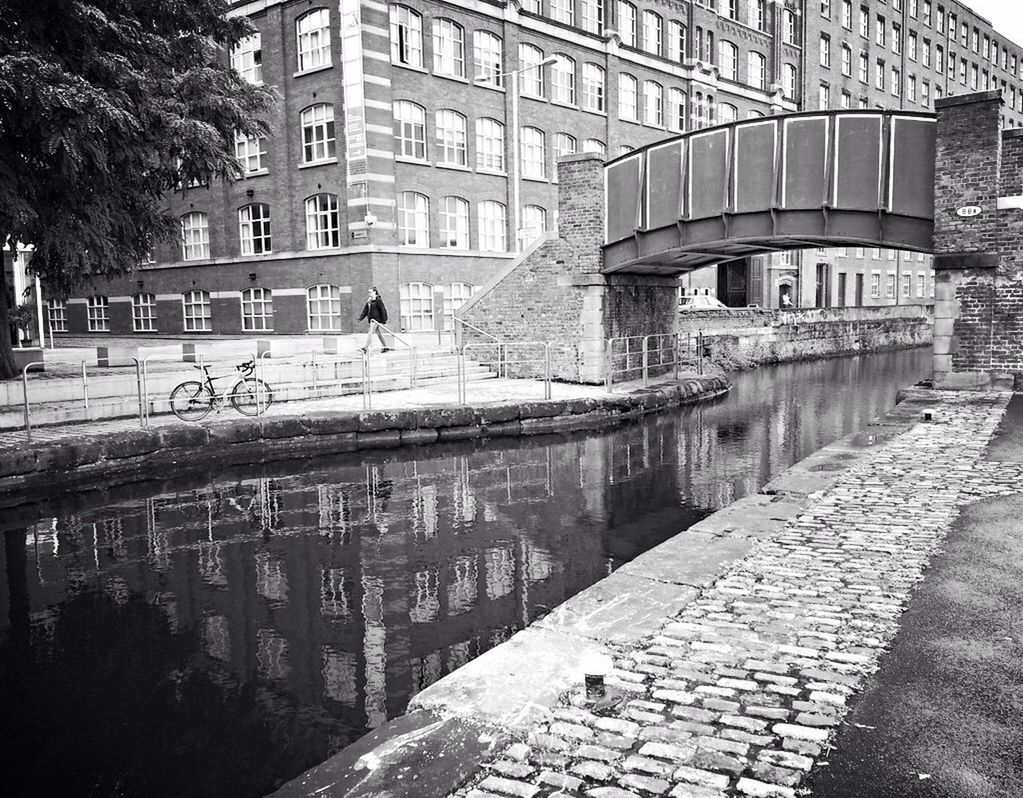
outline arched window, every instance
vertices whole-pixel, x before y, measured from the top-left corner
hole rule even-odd
[[[733,104],[723,102],[718,105],[718,123],[725,123],[736,122],[738,115],[738,109]]]
[[[687,56],[688,44],[688,31],[686,25],[680,21],[673,20],[670,24],[668,47],[668,57],[673,61],[681,63],[684,62]]]
[[[332,104],[317,104],[304,109],[301,114],[301,120],[303,151],[303,163],[311,163],[332,160],[336,157],[334,109]]]
[[[132,296],[132,328],[134,332],[156,332],[156,296],[151,293],[137,293]]]
[[[465,58],[464,31],[461,26],[450,20],[437,18],[433,22],[433,46],[434,70],[435,74],[459,77],[465,77]]]
[[[252,255],[267,254],[272,252],[271,241],[270,213],[270,206],[261,202],[244,206],[239,209],[239,233],[242,255]]]
[[[606,157],[606,146],[604,142],[596,139],[586,139],[583,143],[583,152],[597,154],[602,157]]]
[[[571,58],[562,54],[558,54],[553,57],[556,59],[551,68],[552,101],[565,104],[575,104],[575,61]]]
[[[547,226],[547,210],[539,205],[527,205],[522,208],[521,226],[519,231],[520,247],[525,248],[545,233]]]
[[[797,99],[797,69],[793,64],[785,63],[782,68],[783,78],[783,87],[784,95],[790,99]]]
[[[421,15],[412,9],[401,5],[392,5],[390,11],[391,59],[393,63],[419,68],[423,68],[423,40],[422,19]]]
[[[484,251],[494,251],[503,252],[507,251],[507,227],[506,206],[498,202],[489,200],[480,202],[478,208],[479,250]]]
[[[795,12],[789,9],[784,9],[782,21],[782,36],[785,43],[794,45],[798,44],[798,27]]]
[[[247,331],[269,331],[273,329],[273,316],[272,295],[271,290],[257,287],[243,290],[241,296],[241,310],[242,330]]]
[[[654,81],[644,81],[643,87],[644,109],[644,115],[643,122],[647,125],[658,126],[663,126],[663,90],[661,85]]]
[[[643,40],[642,49],[649,53],[659,56],[663,54],[662,20],[660,16],[653,11],[645,10],[642,15],[643,23]]]
[[[397,208],[398,224],[398,243],[405,246],[424,247],[429,247],[429,200],[425,195],[415,192],[401,192],[398,196]]]
[[[447,288],[443,302],[444,322],[444,330],[450,330],[454,329],[454,312],[472,296],[478,289],[478,287],[462,282],[456,282],[450,284]]]
[[[448,196],[441,200],[439,217],[440,225],[440,246],[445,248],[462,249],[469,249],[469,203],[464,199],[454,196]]]
[[[550,15],[553,20],[574,26],[575,20],[574,4],[573,0],[549,0]]]
[[[307,314],[308,328],[309,332],[334,331],[342,329],[342,324],[340,294],[340,287],[333,285],[321,284],[310,287],[307,291]]]
[[[340,246],[340,233],[338,197],[334,194],[322,193],[312,196],[305,200],[305,208],[307,240],[307,249],[311,250],[336,248]]]
[[[206,213],[195,211],[181,216],[183,259],[187,261],[192,260],[206,259],[210,257],[208,218]]]
[[[718,61],[720,76],[725,79],[734,81],[738,80],[737,68],[738,50],[735,44],[727,41],[720,41],[718,49],[719,51],[719,57]]]
[[[521,131],[520,139],[521,155],[521,172],[523,177],[542,179],[546,177],[546,138],[544,132],[534,127],[523,127]]]
[[[439,163],[451,165],[467,166],[467,123],[465,117],[453,110],[444,109],[436,111],[436,133],[437,151],[435,155]]]
[[[107,332],[110,330],[109,321],[109,301],[107,296],[90,296],[87,301],[87,318],[88,330],[91,332]]]
[[[750,86],[762,90],[766,88],[766,61],[765,56],[758,52],[750,51],[748,54],[748,61],[747,82]]]
[[[497,172],[504,172],[504,127],[502,123],[490,118],[477,119],[475,124],[476,132],[477,169],[482,171]]]
[[[520,93],[526,96],[545,97],[544,70],[540,65],[544,59],[544,54],[542,50],[530,44],[521,43],[519,47],[519,62],[521,70],[519,74],[519,85]]]
[[[474,57],[475,79],[486,82],[495,87],[503,86],[502,63],[502,41],[500,37],[486,31],[477,30],[474,34]]]
[[[554,156],[557,158],[565,155],[576,154],[577,150],[577,140],[569,134],[565,133],[557,133],[554,137]]]
[[[416,282],[400,285],[400,321],[402,330],[409,332],[434,329],[433,314],[433,285],[425,283]]]
[[[685,92],[677,88],[672,88],[669,90],[668,109],[668,128],[673,131],[680,132],[684,132],[686,128],[688,110],[687,107],[687,96]]]
[[[261,42],[261,34],[257,32],[242,39],[230,50],[230,66],[245,80],[251,84],[262,85]]]
[[[247,175],[262,171],[264,167],[264,162],[267,152],[267,138],[263,136],[248,136],[236,130],[235,137],[235,155]]]
[[[325,8],[313,10],[298,18],[296,22],[298,61],[298,71],[301,72],[326,66],[330,66],[332,62],[330,47],[330,26],[329,11]]]
[[[637,81],[635,77],[626,73],[619,73],[619,117],[624,120],[633,121],[638,121],[637,95],[638,95]]]
[[[582,109],[598,112],[604,112],[605,80],[605,70],[597,64],[589,63],[584,63],[582,67]]]
[[[212,331],[212,321],[210,295],[207,291],[193,291],[184,292],[182,297],[184,329],[187,332],[205,332]]]
[[[397,101],[393,103],[394,123],[394,134],[397,145],[397,156],[419,160],[426,160],[426,113],[423,107],[409,101]]]
[[[637,47],[637,11],[635,6],[626,0],[618,0],[617,7],[618,32],[621,39],[621,44],[631,47]]]

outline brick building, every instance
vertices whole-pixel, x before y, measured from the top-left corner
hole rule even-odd
[[[999,53],[978,73],[1015,93],[1014,110],[1023,102],[1017,83],[1018,49],[995,35],[988,24],[957,4],[864,1],[869,40],[844,26],[845,3],[792,0],[495,0],[378,2],[374,0],[263,0],[235,3],[231,13],[248,15],[258,32],[225,56],[246,79],[275,85],[283,96],[266,140],[238,140],[235,147],[247,174],[235,182],[183,188],[167,198],[182,223],[181,241],[161,245],[137,273],[49,306],[55,332],[162,333],[291,333],[351,331],[369,285],[378,286],[391,311],[391,326],[407,330],[450,328],[453,309],[500,272],[558,219],[555,159],[566,153],[592,151],[610,158],[678,132],[747,117],[800,110],[823,100],[837,108],[845,90],[858,103],[924,109],[924,45],[935,59],[941,30],[949,30],[949,9]],[[806,305],[930,301],[930,262],[902,254],[872,258],[850,253],[786,253],[704,270],[682,280],[688,290],[712,290],[732,304],[777,306],[786,285]],[[841,48],[846,46],[901,68],[902,81],[916,80],[913,102],[899,84],[898,95],[843,74]],[[884,46],[875,43],[875,18],[885,20]],[[824,62],[825,36],[836,60]],[[928,103],[937,95],[937,79],[929,83]]]

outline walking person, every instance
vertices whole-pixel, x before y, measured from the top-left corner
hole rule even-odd
[[[388,352],[389,348],[379,325],[386,324],[388,318],[386,308],[375,287],[370,287],[368,294],[368,299],[358,320],[368,319],[368,329],[366,343],[360,351],[368,353],[371,346],[373,333],[375,332],[380,342],[382,352]]]

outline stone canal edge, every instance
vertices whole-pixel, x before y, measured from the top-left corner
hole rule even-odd
[[[849,707],[898,630],[900,616],[961,508],[983,497],[1019,490],[1023,465],[981,461],[1005,410],[1010,394],[911,389],[891,412],[865,429],[823,448],[766,485],[632,561],[514,636],[416,695],[406,713],[281,788],[273,798],[306,796],[416,798],[647,798],[797,798],[811,769],[824,757]],[[615,665],[606,682],[624,698],[617,707],[595,713],[583,702],[582,661],[592,654],[610,654]]]
[[[721,375],[693,376],[629,392],[591,397],[363,411],[321,411],[263,418],[244,418],[206,423],[173,423],[100,435],[83,435],[68,427],[66,435],[35,444],[24,443],[0,449],[0,507],[21,504],[44,489],[51,494],[58,484],[63,491],[90,485],[142,481],[155,471],[194,467],[195,463],[241,465],[304,456],[487,438],[525,436],[604,428],[657,411],[711,400],[727,393],[732,385]]]

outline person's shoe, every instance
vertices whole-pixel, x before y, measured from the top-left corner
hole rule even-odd
[[[387,347],[383,347],[381,350],[382,353],[385,353],[391,351],[391,349]]]
[[[358,351],[365,355],[366,353],[367,355],[367,349],[364,347],[360,347]]]

